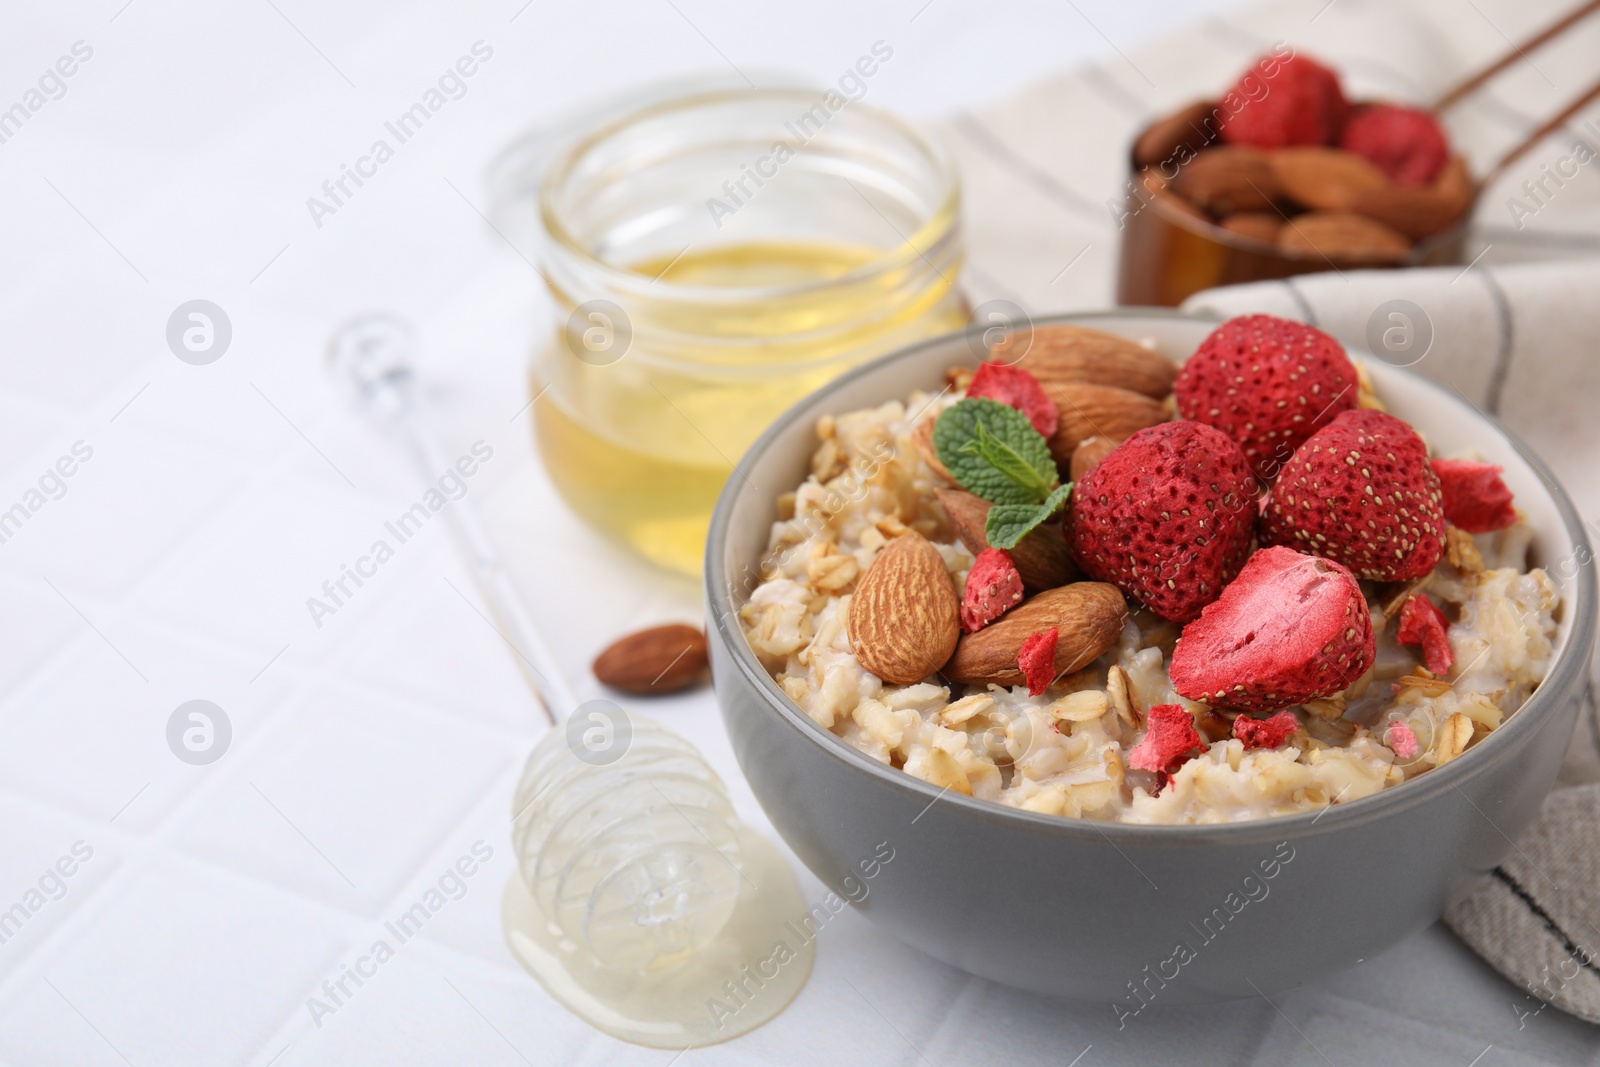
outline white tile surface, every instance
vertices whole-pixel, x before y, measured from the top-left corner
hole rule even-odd
[[[251,683],[257,664],[200,637],[136,622],[116,632],[118,647],[147,673],[142,682],[94,635],[85,636],[62,658],[7,704],[3,712],[7,743],[0,746],[0,778],[10,787],[103,825],[113,820],[126,832],[156,829],[185,795],[254,748],[260,729],[286,692],[281,676],[265,675]],[[166,725],[177,706],[195,698],[218,704],[232,723],[232,748],[219,762],[206,766],[189,766],[175,759],[167,744]]]
[[[46,806],[11,795],[0,795],[0,820],[7,828],[6,849],[0,853],[0,952],[0,981],[66,921],[120,865],[121,843],[104,835],[99,827],[63,816]]]
[[[91,624],[43,578],[21,571],[11,571],[0,566],[0,594],[8,609],[0,615],[0,646],[7,651],[0,658],[0,693],[13,693],[19,684],[77,636],[92,634]]]
[[[175,846],[230,869],[368,916],[377,914],[474,805],[477,791],[468,785],[502,779],[518,755],[522,744],[458,718],[437,714],[402,701],[318,683],[299,694],[295,707],[273,723],[254,751],[243,753],[186,813],[172,835]]]
[[[253,884],[191,864],[164,862],[125,876],[104,890],[109,904],[56,949],[46,965],[8,985],[0,1022],[0,1052],[22,1063],[78,1065],[124,1062],[143,1064],[243,1062],[264,1043],[329,968],[341,943],[341,921],[332,913]]]

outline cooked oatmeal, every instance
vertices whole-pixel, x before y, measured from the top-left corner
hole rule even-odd
[[[866,755],[941,787],[1034,812],[1136,823],[1216,823],[1296,813],[1365,797],[1449,761],[1498,727],[1536,688],[1551,665],[1559,596],[1544,570],[1525,570],[1530,533],[1525,518],[1497,533],[1472,536],[1451,528],[1447,554],[1430,575],[1413,584],[1360,582],[1378,635],[1376,665],[1345,690],[1292,709],[1300,726],[1282,748],[1249,748],[1229,734],[1232,713],[1186,699],[1173,690],[1166,669],[1181,628],[1134,606],[1118,641],[1100,658],[1031,697],[1026,686],[954,687],[936,674],[913,685],[886,685],[856,662],[846,621],[853,587],[889,539],[915,529],[943,556],[958,595],[975,558],[955,535],[934,491],[946,485],[917,450],[912,429],[958,400],[915,392],[905,400],[820,420],[811,477],[781,500],[758,584],[739,614],[750,646],[787,695],[821,726]],[[1206,744],[1166,780],[1127,764],[1150,707],[1175,703],[1190,711]],[[1456,668],[1437,679],[1422,668],[1421,651],[1396,642],[1396,618],[1408,594],[1429,592],[1454,618],[1447,633]]]

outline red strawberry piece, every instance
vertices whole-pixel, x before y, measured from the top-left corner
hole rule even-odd
[[[1190,699],[1246,711],[1271,711],[1344,691],[1373,665],[1376,655],[1374,634],[1367,606],[1354,574],[1337,563],[1277,546],[1257,551],[1217,601],[1185,627],[1172,656],[1169,672],[1174,690]]]
[[[1054,679],[1055,675],[1054,661],[1059,637],[1059,627],[1053,627],[1048,630],[1032,634],[1024,642],[1018,652],[1018,664],[1027,682],[1030,695],[1036,696],[1044,692]]]
[[[1252,65],[1222,99],[1219,133],[1224,142],[1270,148],[1297,145],[1328,145],[1336,142],[1349,110],[1336,73],[1304,56],[1294,55],[1284,60],[1268,54]]]
[[[967,576],[960,612],[961,625],[964,632],[975,633],[1023,600],[1023,584],[1019,573],[1007,551],[988,547],[980,552]]]
[[[1339,146],[1370,161],[1401,186],[1426,186],[1432,184],[1450,156],[1448,139],[1433,114],[1425,110],[1386,104],[1373,104],[1356,109],[1345,124]]]
[[[1256,518],[1255,483],[1243,453],[1226,434],[1200,423],[1180,420],[1140,430],[1111,452],[1077,484],[1066,520],[1068,540],[1083,570],[1145,603],[1157,615],[1180,624],[1196,617],[1204,606],[1216,598],[1245,562]]]
[[[1435,675],[1446,676],[1453,663],[1453,653],[1447,637],[1450,622],[1426,596],[1413,595],[1406,602],[1401,612],[1397,635],[1398,643],[1422,647],[1425,667]]]
[[[1261,478],[1270,481],[1305,440],[1344,411],[1355,409],[1358,394],[1356,370],[1340,344],[1324,332],[1303,324],[1263,314],[1234,318],[1215,329],[1185,363],[1175,383],[1176,406],[1181,416],[1219,428],[1237,441]]]
[[[1245,749],[1265,748],[1272,749],[1280,747],[1299,727],[1299,722],[1292,711],[1283,710],[1265,719],[1257,719],[1245,714],[1240,715],[1233,721],[1233,735],[1243,743]]]
[[[1452,524],[1469,533],[1488,533],[1509,527],[1517,521],[1517,513],[1513,503],[1513,494],[1500,477],[1501,467],[1466,460],[1434,459],[1431,465],[1441,484],[1445,517]]]
[[[1046,394],[1035,377],[1023,369],[1000,362],[990,361],[980,365],[969,384],[966,396],[988,398],[1015,408],[1024,414],[1039,433],[1048,439],[1056,433],[1059,422],[1059,413],[1055,404]]]
[[[1346,412],[1303,444],[1280,474],[1259,527],[1263,544],[1288,545],[1338,561],[1363,578],[1381,581],[1411,580],[1430,574],[1444,553],[1445,521],[1439,479],[1428,462],[1425,443],[1407,423],[1389,414],[1369,409]]]
[[[1168,776],[1192,754],[1205,747],[1205,743],[1195,727],[1193,717],[1183,706],[1175,704],[1163,704],[1150,708],[1146,736],[1129,752],[1129,766],[1135,769],[1149,771]]]

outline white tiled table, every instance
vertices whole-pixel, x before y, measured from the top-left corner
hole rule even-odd
[[[672,1056],[603,1039],[554,1004],[501,947],[497,901],[509,873],[508,796],[540,723],[506,648],[462,596],[476,596],[436,522],[405,544],[319,628],[305,605],[420,494],[387,442],[351,414],[320,365],[328,332],[355,313],[390,308],[415,321],[432,410],[451,459],[481,439],[495,455],[468,484],[580,698],[599,694],[583,666],[611,635],[646,622],[699,615],[696,588],[652,571],[580,527],[558,503],[531,453],[522,376],[526,351],[547,313],[531,272],[482,224],[484,163],[518,131],[580,99],[642,77],[718,65],[797,66],[823,77],[877,37],[895,40],[900,60],[880,102],[930,115],[987,98],[1107,45],[1075,11],[909,3],[873,12],[842,2],[759,12],[685,0],[561,8],[548,0],[322,7],[284,0],[218,5],[110,1],[7,15],[0,106],[7,106],[78,39],[94,54],[0,149],[7,227],[0,248],[0,509],[10,508],[79,440],[94,453],[0,548],[0,908],[40,903],[0,947],[0,1062],[16,1067],[71,1065],[668,1063]],[[688,1053],[682,1063],[1255,1062],[1420,1062],[1480,1064],[1596,1061],[1594,1031],[1548,1012],[1518,1028],[1518,995],[1437,928],[1336,980],[1277,1000],[1158,1014],[1118,1035],[1110,1011],[1024,996],[929,962],[847,913],[828,929],[811,983],[785,1015],[735,1044]],[[480,38],[495,52],[452,103],[319,228],[304,203]],[[728,780],[743,818],[769,831],[731,757],[709,693],[650,703],[648,711],[695,740]],[[359,987],[344,974],[479,841],[493,856]],[[233,324],[231,349],[209,367],[183,364],[165,348],[166,316],[196,296],[221,304]],[[191,767],[167,750],[165,724],[178,704],[200,697],[225,709],[234,737],[220,762]],[[1153,4],[1081,5],[1124,47],[1149,31]],[[1059,306],[1103,302],[1107,283],[1092,266]]]

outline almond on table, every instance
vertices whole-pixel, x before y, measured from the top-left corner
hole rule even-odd
[[[638,695],[666,694],[684,689],[703,679],[709,664],[705,635],[699,628],[684,624],[665,624],[629,634],[612,643],[593,661],[592,672],[603,685]]]

